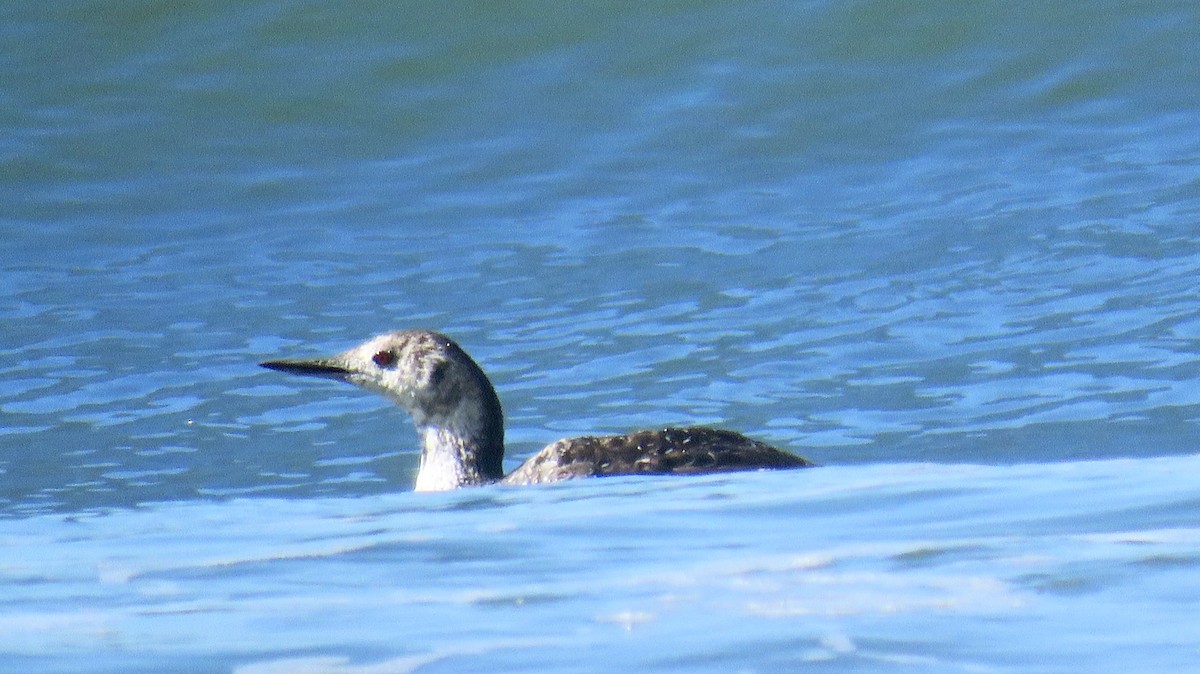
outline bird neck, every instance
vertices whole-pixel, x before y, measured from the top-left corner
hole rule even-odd
[[[419,468],[414,491],[442,491],[490,483],[502,479],[503,435],[468,434],[447,426],[427,426],[419,430],[422,449]]]
[[[415,487],[416,491],[438,491],[493,482],[503,479],[504,429],[502,407],[494,388],[480,367],[463,352],[457,365],[443,382],[438,395],[422,400],[419,406],[404,398],[397,401],[407,408],[417,427],[422,446],[421,461]]]

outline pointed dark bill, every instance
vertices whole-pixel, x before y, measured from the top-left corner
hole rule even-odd
[[[343,380],[351,373],[343,366],[327,359],[290,359],[286,360],[265,361],[260,363],[261,367],[293,374]]]

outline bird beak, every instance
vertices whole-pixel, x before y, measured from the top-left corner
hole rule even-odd
[[[331,359],[289,359],[260,362],[261,367],[288,373],[302,375],[326,378],[345,381],[351,373],[347,368]]]

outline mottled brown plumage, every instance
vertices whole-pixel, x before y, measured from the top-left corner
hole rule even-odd
[[[699,427],[640,431],[626,435],[577,437],[556,441],[536,454],[502,480],[510,484],[532,484],[584,477],[649,474],[694,474],[763,469],[799,468],[813,465],[808,461],[732,431]]]
[[[534,484],[582,477],[651,474],[690,474],[763,469],[799,468],[814,465],[807,460],[730,431],[707,428],[671,428],[612,436],[588,436],[559,440],[538,452],[506,477],[503,473],[503,414],[497,394],[481,368],[452,339],[435,332],[413,330],[382,334],[341,354],[323,359],[269,361],[260,365],[271,369],[346,381],[387,395],[410,413],[422,441],[422,452],[415,490],[436,491],[489,483]]]

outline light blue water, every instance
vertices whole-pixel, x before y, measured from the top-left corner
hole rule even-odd
[[[0,655],[25,671],[861,671],[1187,671],[1200,655],[1197,442],[1200,438],[1200,12],[1189,4],[916,2],[491,4],[433,9],[419,4],[8,2],[0,11],[0,564]],[[672,480],[625,480],[426,496],[408,493],[416,466],[414,431],[385,401],[333,383],[299,380],[257,368],[260,359],[324,354],[395,327],[430,327],[454,335],[494,378],[507,412],[509,466],[559,436],[688,423],[729,426],[822,462],[821,470]]]
[[[41,516],[5,524],[7,610],[0,632],[21,666],[65,670],[82,661],[88,671],[232,670],[236,672],[593,671],[607,667],[645,671],[1085,671],[1138,669],[1151,661],[1156,671],[1189,670],[1196,658],[1195,605],[1200,596],[1195,577],[1200,541],[1191,513],[1199,498],[1196,457],[1002,467],[906,464],[673,480],[616,480],[525,490],[491,488],[437,495],[393,494],[370,498],[268,499],[174,503],[80,519]]]

